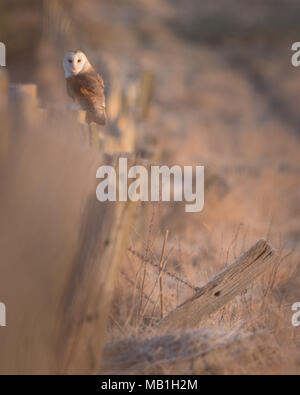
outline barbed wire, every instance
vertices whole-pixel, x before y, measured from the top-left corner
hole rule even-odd
[[[188,281],[182,278],[178,275],[174,273],[170,272],[166,270],[163,270],[163,273],[181,283],[193,290],[195,292],[199,290],[199,287],[197,287],[193,285]],[[142,254],[130,247],[129,246],[128,251],[142,261],[146,263],[149,263],[150,265],[159,269],[159,264],[154,263],[151,259],[147,258],[145,258]]]

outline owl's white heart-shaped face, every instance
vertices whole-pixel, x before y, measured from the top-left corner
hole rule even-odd
[[[82,72],[87,71],[91,66],[85,54],[81,51],[73,51],[66,53],[66,54],[63,61],[63,66],[65,73],[66,78],[73,76],[75,76]]]

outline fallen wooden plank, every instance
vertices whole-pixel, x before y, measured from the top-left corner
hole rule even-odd
[[[155,328],[171,330],[175,330],[195,327],[201,321],[219,309],[243,291],[252,281],[266,270],[271,265],[271,259],[274,255],[273,249],[265,240],[261,239],[253,246],[220,272],[190,298],[184,302],[171,312],[155,326]]]
[[[239,337],[231,339],[224,343],[220,344],[184,358],[176,358],[169,360],[154,362],[138,366],[130,374],[162,374],[176,374],[213,375],[236,374],[237,371],[240,374],[244,374],[250,370],[257,374],[261,374],[267,370],[268,374],[272,368],[274,374],[274,366],[276,369],[276,362],[278,362],[278,347],[275,340],[270,334],[264,333],[253,334],[243,334]]]
[[[202,328],[197,330],[170,334],[158,335],[149,339],[126,339],[105,346],[103,352],[103,358],[100,369],[102,374],[106,375],[113,374],[225,374],[236,372],[239,368],[241,373],[245,373],[245,366],[249,369],[250,364],[252,371],[266,369],[270,366],[274,367],[278,358],[279,347],[273,335],[267,331],[260,331],[252,333],[241,331],[226,331],[215,328]]]
[[[272,374],[276,368],[276,362],[278,362],[278,344],[277,346],[275,340],[270,334],[264,333],[253,334],[242,335],[238,338],[228,339],[228,342],[214,346],[198,353],[182,358],[181,357],[168,360],[153,362],[136,367],[126,374],[149,374],[153,375],[158,374],[186,374],[202,375],[207,374],[236,374],[237,370],[242,375],[251,368],[258,375],[272,367]]]

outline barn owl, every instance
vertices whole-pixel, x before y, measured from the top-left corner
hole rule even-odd
[[[82,109],[86,111],[87,115],[86,119],[87,123],[94,122],[103,126],[106,122],[105,100],[104,91],[104,84],[100,75],[96,72],[84,53],[81,51],[72,51],[65,54],[63,62],[63,66],[65,73],[68,94],[74,101],[80,105]]]

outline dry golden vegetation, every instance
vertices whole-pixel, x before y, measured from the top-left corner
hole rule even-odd
[[[0,300],[6,302],[9,324],[1,333],[0,371],[8,373],[98,373],[267,374],[300,373],[300,329],[291,325],[291,305],[300,300],[300,198],[299,179],[300,165],[299,118],[300,70],[291,66],[291,44],[299,38],[300,6],[294,1],[229,1],[225,7],[221,1],[203,2],[170,0],[52,1],[19,1],[1,2],[1,33],[8,50],[7,69],[10,83],[37,83],[39,103],[31,87],[6,86],[7,76],[1,73],[1,195],[0,199],[1,227]],[[205,165],[205,207],[201,213],[186,213],[181,203],[101,204],[95,200],[95,171],[100,164],[113,163],[124,150],[133,164]],[[200,287],[261,238],[266,239],[275,250],[275,255],[263,274],[216,311],[195,324],[187,320],[183,328],[165,330],[156,323],[186,300],[196,295]],[[110,123],[106,128],[90,130],[78,120],[82,114],[66,110],[66,96],[61,62],[65,50],[77,48],[86,52],[97,70],[102,73],[106,85]]]

